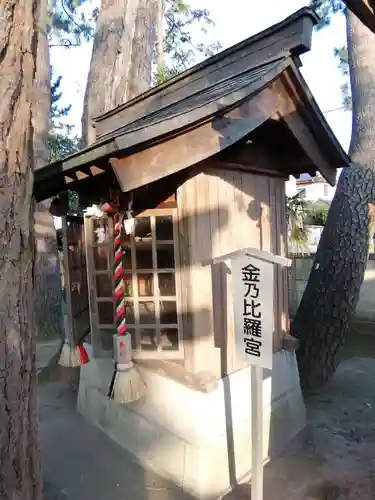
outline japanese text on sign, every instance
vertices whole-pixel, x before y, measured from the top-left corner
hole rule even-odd
[[[262,323],[261,304],[259,300],[259,295],[260,269],[251,263],[250,263],[242,268],[242,279],[244,286],[243,311],[243,332],[244,336],[243,340],[245,345],[245,353],[253,356],[260,357],[261,353],[262,339]]]
[[[245,255],[235,258],[232,263],[233,296],[234,306],[237,355],[247,359],[253,364],[268,368],[272,367],[273,308],[273,264]]]

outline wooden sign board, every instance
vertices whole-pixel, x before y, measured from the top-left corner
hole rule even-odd
[[[273,262],[262,260],[248,254],[244,253],[231,259],[231,265],[233,296],[236,355],[239,359],[248,361],[251,365],[269,369],[272,369],[274,316],[273,303],[274,293],[274,266]]]
[[[263,500],[263,368],[272,369],[274,317],[274,265],[291,266],[291,260],[256,248],[246,248],[212,259],[212,265],[231,260],[233,306],[234,310],[234,321],[236,341],[236,356],[251,363],[251,407],[252,443],[251,447],[252,465],[251,498],[255,500]]]

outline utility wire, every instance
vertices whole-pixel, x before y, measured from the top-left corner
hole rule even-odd
[[[324,111],[322,111],[323,114],[327,114],[333,112],[341,110],[345,110],[348,109],[344,106],[340,106],[342,107],[339,107],[331,109]]]

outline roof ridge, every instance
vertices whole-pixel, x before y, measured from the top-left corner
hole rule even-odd
[[[116,136],[120,133],[125,133],[130,130],[134,131],[144,127],[146,125],[141,125],[134,128],[131,126],[146,121],[149,119],[159,115],[159,119],[155,123],[168,118],[164,116],[166,111],[176,108],[183,107],[188,102],[193,100],[198,96],[203,97],[214,90],[218,91],[222,89],[224,84],[231,82],[235,82],[250,74],[256,70],[262,70],[257,77],[261,77],[276,65],[289,57],[283,55],[283,56],[270,58],[270,59],[245,70],[229,77],[223,78],[210,87],[204,89],[200,89],[186,96],[179,101],[175,101],[153,111],[145,116],[140,116],[117,128],[99,137],[97,141],[93,144],[99,144],[104,141]],[[222,94],[223,96],[228,94],[231,90],[229,88],[227,92]],[[201,105],[195,106],[196,108],[208,103],[206,101]],[[174,114],[173,116],[177,116],[183,112],[183,111]],[[242,87],[240,87],[235,90],[238,90]]]
[[[169,87],[175,83],[186,78],[189,74],[191,75],[232,54],[265,38],[295,22],[295,21],[303,16],[310,16],[316,25],[320,18],[312,8],[304,6],[281,21],[247,38],[208,58],[161,84],[152,88],[145,92],[97,116],[93,117],[93,122],[98,122],[103,120],[109,116],[129,107],[146,98]],[[307,50],[300,46],[294,55],[300,55]],[[288,55],[291,55],[290,50]]]

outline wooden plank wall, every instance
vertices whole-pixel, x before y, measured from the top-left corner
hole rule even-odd
[[[201,265],[211,259],[242,248],[253,247],[270,251],[282,255],[286,255],[286,235],[284,179],[246,172],[230,171],[218,168],[210,168],[187,180],[178,190],[178,219],[179,223],[183,325],[185,352],[185,367],[193,372],[206,371],[222,376],[241,367],[235,359],[232,300],[231,299],[231,277],[226,264]],[[275,268],[275,323],[274,346],[275,351],[280,349],[287,322],[287,277],[285,269]]]
[[[66,241],[67,247],[68,275],[66,282],[68,288],[65,292],[71,296],[66,304],[71,308],[68,312],[71,316],[74,337],[77,342],[82,340],[90,331],[90,325],[88,295],[87,273],[84,243],[84,231],[83,218],[70,216],[65,219],[70,223],[66,227]]]

